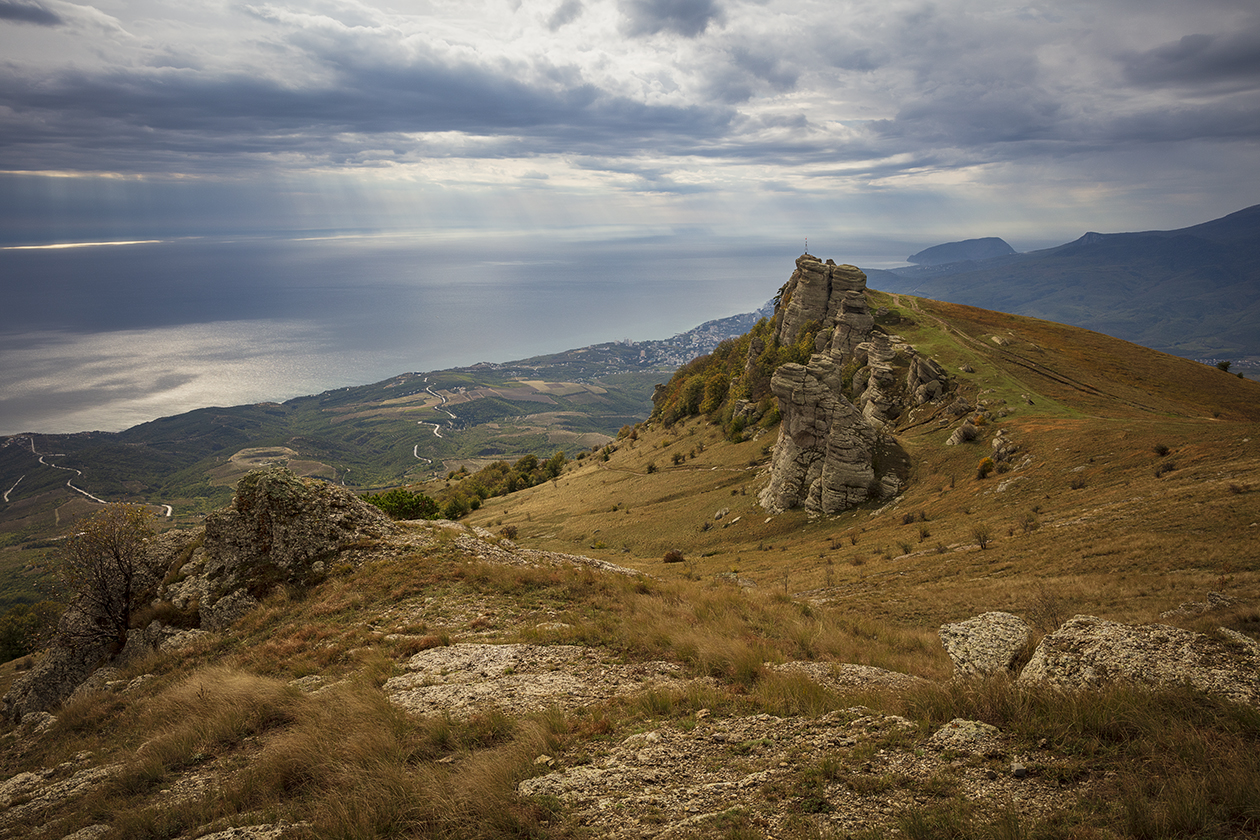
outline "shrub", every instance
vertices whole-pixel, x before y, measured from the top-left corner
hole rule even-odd
[[[401,488],[397,488],[382,494],[368,494],[362,497],[364,501],[377,507],[395,520],[436,519],[440,514],[439,504],[424,493],[411,491]]]
[[[980,460],[977,469],[977,479],[984,479],[994,471],[996,465],[991,457],[985,457]]]
[[[1216,367],[1223,372],[1228,372],[1231,365],[1230,361],[1223,360],[1216,363]]]
[[[974,526],[971,533],[981,550],[985,550],[992,541],[992,530],[986,525],[982,523]]]
[[[684,556],[678,549],[671,549],[665,553],[663,560],[664,563],[679,563],[684,562]]]
[[[1167,473],[1176,469],[1176,463],[1172,461],[1166,461],[1159,464],[1154,471],[1155,477],[1160,477]]]
[[[1153,449],[1156,454],[1162,457],[1168,454],[1170,450],[1165,444],[1159,443],[1154,446]]]

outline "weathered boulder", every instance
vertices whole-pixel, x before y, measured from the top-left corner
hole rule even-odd
[[[951,434],[950,438],[946,441],[947,445],[957,445],[975,440],[978,436],[977,427],[968,420],[963,423]]]
[[[927,745],[935,749],[986,756],[1002,755],[1003,750],[1000,730],[996,727],[982,722],[956,718],[941,727],[928,738]]]
[[[178,572],[179,581],[165,588],[162,595],[180,610],[199,610],[202,629],[223,630],[252,608],[273,587],[284,584],[302,586],[315,584],[328,573],[330,564],[352,548],[365,545],[397,529],[381,511],[342,488],[318,480],[301,478],[279,466],[248,472],[239,482],[232,505],[206,517],[203,543],[194,547]]]
[[[239,481],[232,506],[207,517],[205,546],[211,562],[222,564],[226,571],[238,573],[260,564],[272,566],[299,580],[321,575],[324,569],[316,566],[366,537],[380,537],[393,530],[393,525],[383,512],[343,489],[326,482],[301,478],[281,466],[249,472]]]
[[[1188,684],[1204,692],[1251,705],[1260,705],[1260,644],[1242,634],[1222,628],[1216,635],[1207,635],[1161,624],[1127,625],[1079,614],[1042,640],[1018,679],[1024,682],[1038,681],[1067,688],[1097,688],[1113,682],[1127,682],[1155,687],[1169,687]]]
[[[1031,638],[1031,627],[1018,617],[1007,612],[989,612],[963,622],[943,625],[938,632],[941,642],[954,665],[956,677],[984,676],[1006,672],[1013,668],[1019,655]]]
[[[84,615],[68,609],[62,616],[52,643],[37,659],[33,668],[16,680],[4,699],[4,718],[18,722],[26,714],[54,709],[70,697],[74,690],[111,656],[114,646],[111,641],[90,635]]]

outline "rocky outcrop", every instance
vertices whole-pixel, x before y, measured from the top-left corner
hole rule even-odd
[[[19,722],[25,715],[50,710],[60,705],[112,654],[113,642],[89,634],[83,624],[86,620],[78,611],[68,610],[62,615],[53,641],[37,660],[33,668],[18,679],[4,698],[4,718]]]
[[[207,516],[203,540],[176,571],[179,581],[163,590],[162,596],[180,610],[198,610],[202,629],[220,630],[230,626],[276,585],[309,586],[323,579],[332,564],[350,548],[367,545],[397,529],[382,512],[343,489],[323,481],[301,478],[281,466],[248,472],[239,482],[232,506]]]
[[[1016,615],[1004,612],[989,612],[963,622],[943,625],[938,633],[942,644],[954,665],[955,675],[961,677],[986,676],[1010,671],[1031,637],[1031,627]]]
[[[145,552],[154,556],[153,568],[171,571],[171,583],[158,587],[155,601],[167,602],[200,629],[168,627],[159,622],[129,631],[126,645],[120,652],[114,644],[94,638],[79,624],[87,620],[75,610],[65,612],[52,645],[4,697],[4,716],[18,721],[26,714],[52,709],[64,702],[103,665],[141,656],[149,650],[174,648],[195,640],[201,632],[226,629],[275,585],[311,585],[326,576],[328,565],[350,548],[365,545],[397,529],[382,512],[343,489],[319,480],[300,478],[280,466],[250,472],[239,482],[232,506],[208,516],[203,531],[175,531],[150,539]]]
[[[778,400],[782,421],[771,468],[771,481],[759,496],[762,506],[774,513],[799,506],[816,513],[839,513],[869,499],[895,495],[902,482],[890,465],[895,459],[878,459],[879,448],[891,444],[885,427],[901,418],[907,409],[943,398],[950,389],[949,377],[940,365],[921,355],[901,339],[878,328],[865,300],[866,275],[854,266],[840,265],[805,254],[796,260],[796,270],[781,291],[775,317],[775,340],[781,345],[798,345],[804,331],[814,334],[814,353],[806,364],[784,363],[771,377],[771,390]],[[749,354],[750,364],[765,350],[760,342],[754,342]],[[876,462],[889,464],[877,470]]]
[[[802,506],[811,511],[828,513],[845,510],[866,500],[877,477],[872,463],[878,434],[853,405],[839,393],[839,370],[829,356],[818,355],[806,366],[795,364],[782,365],[773,375],[771,387],[779,402],[782,420],[776,445],[770,483],[760,492],[759,501],[767,510],[779,511]]]
[[[1092,689],[1120,681],[1162,688],[1188,684],[1201,691],[1252,705],[1260,705],[1260,643],[1232,630],[1222,629],[1211,636],[1165,625],[1126,625],[1080,614],[1043,639],[1018,679],[1025,682],[1037,681],[1071,689]]]

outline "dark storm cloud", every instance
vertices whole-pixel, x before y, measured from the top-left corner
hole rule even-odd
[[[1223,34],[1192,34],[1145,52],[1127,54],[1121,57],[1127,78],[1136,85],[1198,85],[1220,83],[1239,83],[1251,86],[1260,84],[1260,26],[1245,31]]]
[[[11,115],[0,117],[9,169],[55,168],[112,149],[110,165],[125,166],[131,159],[152,161],[149,152],[197,156],[301,152],[318,157],[353,153],[363,142],[356,135],[397,135],[400,149],[414,144],[400,135],[434,132],[465,132],[478,135],[534,138],[538,149],[560,151],[607,143],[631,149],[662,136],[700,141],[723,134],[732,114],[710,106],[651,105],[606,93],[573,74],[545,66],[528,68],[538,81],[521,81],[519,68],[490,68],[419,60],[407,65],[368,64],[342,59],[336,83],[298,89],[270,79],[243,75],[213,77],[173,68],[130,69],[92,75],[69,71],[38,80],[0,68],[0,103]]]
[[[31,23],[46,26],[62,26],[65,22],[60,16],[36,2],[20,2],[20,0],[0,0],[0,20],[8,20],[23,23]]]
[[[624,0],[621,7],[627,19],[627,33],[633,36],[653,35],[663,32],[671,32],[690,39],[703,34],[711,23],[720,22],[722,17],[721,10],[712,0]]]

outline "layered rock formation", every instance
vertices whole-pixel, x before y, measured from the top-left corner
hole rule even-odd
[[[879,329],[866,301],[866,275],[858,268],[805,254],[796,260],[796,269],[782,290],[776,307],[774,339],[781,345],[793,345],[813,331],[815,353],[806,364],[788,363],[777,368],[770,383],[782,416],[769,484],[760,494],[761,505],[774,513],[799,506],[818,513],[838,513],[869,499],[895,495],[902,481],[890,466],[877,467],[879,448],[895,445],[885,430],[909,408],[942,398],[951,388],[946,371],[897,337]],[[754,342],[749,359],[765,350]]]

